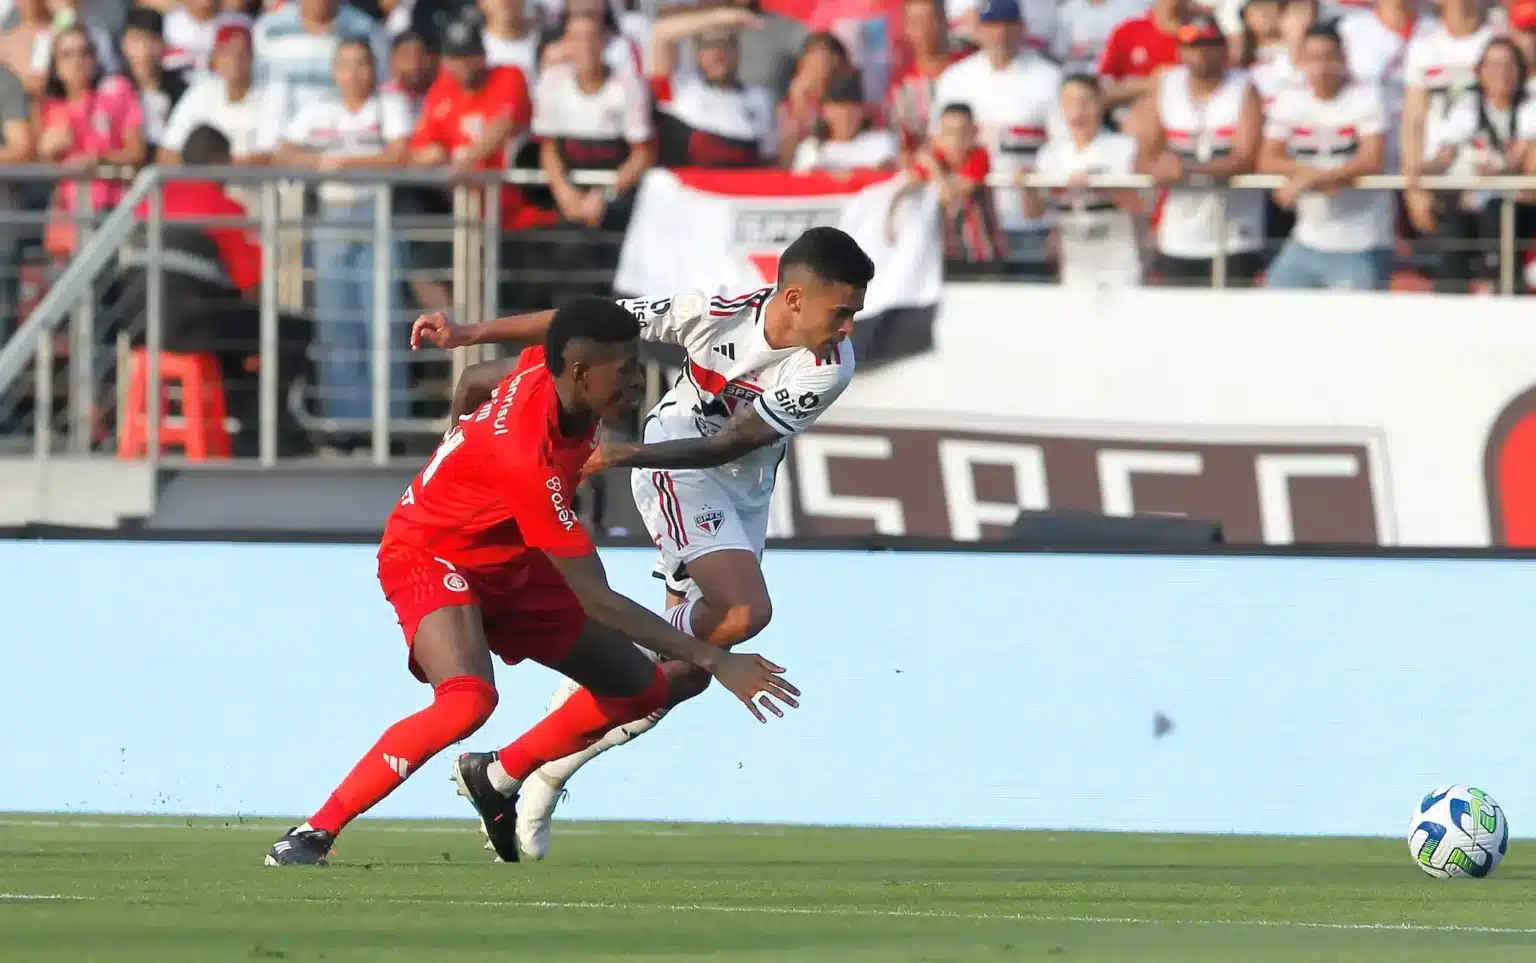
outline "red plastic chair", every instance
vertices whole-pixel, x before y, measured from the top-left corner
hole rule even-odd
[[[188,459],[196,461],[231,457],[231,440],[226,427],[227,405],[218,362],[214,355],[161,352],[159,358],[161,389],[157,407],[160,421],[159,446],[162,452],[172,445],[180,445]],[[127,413],[119,446],[119,456],[126,460],[146,455],[148,439],[148,355],[141,347],[131,353]],[[172,384],[179,384],[181,391],[181,414],[179,418],[169,417],[167,389]]]

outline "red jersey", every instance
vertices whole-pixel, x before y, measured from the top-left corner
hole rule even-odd
[[[401,498],[385,526],[384,545],[397,541],[423,550],[444,561],[469,570],[525,567],[531,549],[562,557],[577,557],[594,552],[593,543],[573,510],[573,499],[584,463],[595,447],[595,427],[577,436],[564,436],[559,425],[559,404],[541,346],[523,351],[517,369],[497,386],[490,399],[452,429]]]
[[[1098,71],[1100,77],[1116,81],[1149,76],[1159,68],[1177,65],[1179,61],[1179,47],[1176,34],[1164,32],[1159,25],[1154,13],[1150,12],[1145,15],[1126,20],[1115,28],[1108,39],[1101,56]]]

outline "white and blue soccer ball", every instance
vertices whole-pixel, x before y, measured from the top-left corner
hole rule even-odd
[[[1504,811],[1487,792],[1465,785],[1454,785],[1434,790],[1424,797],[1415,811],[1409,827],[1408,844],[1411,855],[1419,869],[1436,878],[1481,878],[1491,875],[1501,863],[1508,849],[1509,827]]]

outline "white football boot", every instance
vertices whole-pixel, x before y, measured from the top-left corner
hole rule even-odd
[[[525,859],[538,861],[546,857],[550,846],[554,811],[564,793],[564,780],[552,781],[541,769],[533,773],[524,783],[519,792],[519,806],[516,829],[519,847]],[[564,679],[555,691],[547,708],[548,713],[557,709],[581,687],[570,679]]]

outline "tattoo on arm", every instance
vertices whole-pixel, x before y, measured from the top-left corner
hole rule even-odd
[[[622,447],[610,462],[612,467],[679,469],[716,467],[727,464],[779,440],[781,434],[762,419],[750,405],[738,412],[723,430],[713,436]]]

